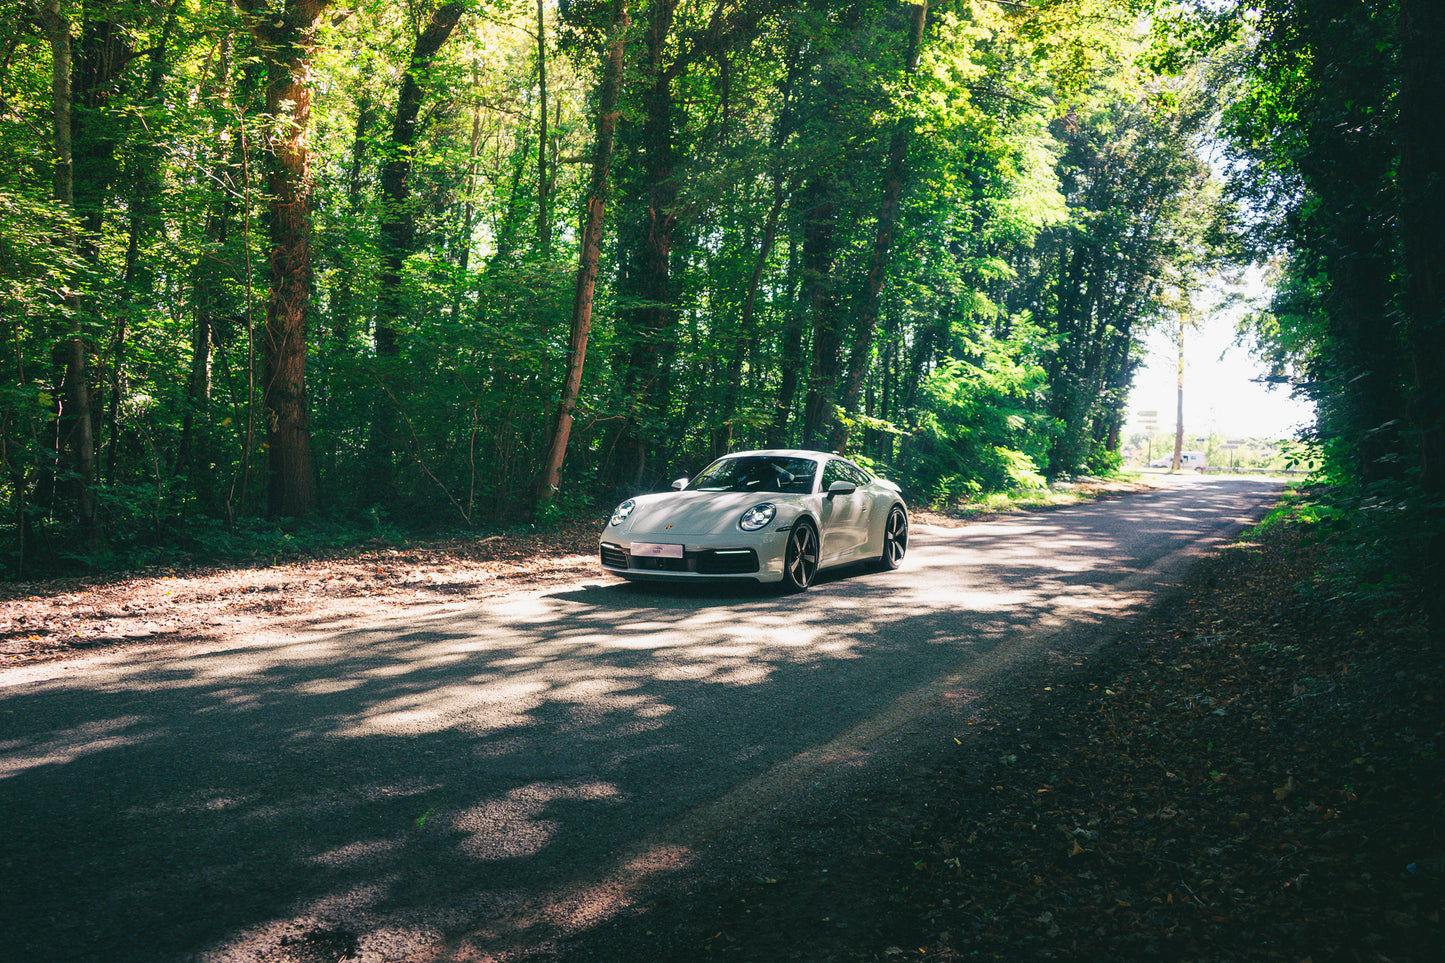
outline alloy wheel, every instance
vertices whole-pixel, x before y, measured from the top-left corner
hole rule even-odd
[[[810,524],[800,522],[794,526],[789,536],[785,558],[784,581],[792,591],[802,591],[811,584],[816,575],[818,567],[818,542],[816,532]]]
[[[890,511],[884,532],[882,553],[879,562],[882,567],[889,570],[898,568],[907,550],[908,538],[908,517],[901,507],[896,506]]]

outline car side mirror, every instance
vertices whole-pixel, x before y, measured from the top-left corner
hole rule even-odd
[[[845,495],[853,493],[857,488],[857,484],[844,480],[838,480],[831,483],[827,491],[827,496],[831,498],[838,495]]]
[[[671,483],[671,488],[674,490],[683,490],[689,482],[689,478],[683,477],[675,480]]]

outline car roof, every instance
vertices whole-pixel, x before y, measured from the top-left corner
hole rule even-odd
[[[811,450],[793,449],[766,449],[731,452],[719,457],[723,458],[767,456],[801,458],[819,460],[840,457],[832,453]]]

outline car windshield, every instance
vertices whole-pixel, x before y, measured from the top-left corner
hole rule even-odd
[[[807,494],[812,493],[817,464],[813,459],[778,456],[746,456],[721,459],[710,465],[687,485],[687,490],[704,491],[750,491]]]

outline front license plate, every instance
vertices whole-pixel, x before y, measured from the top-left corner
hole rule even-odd
[[[631,547],[631,555],[636,556],[666,558],[675,558],[680,559],[684,557],[684,546],[675,544],[644,543],[634,542]]]

